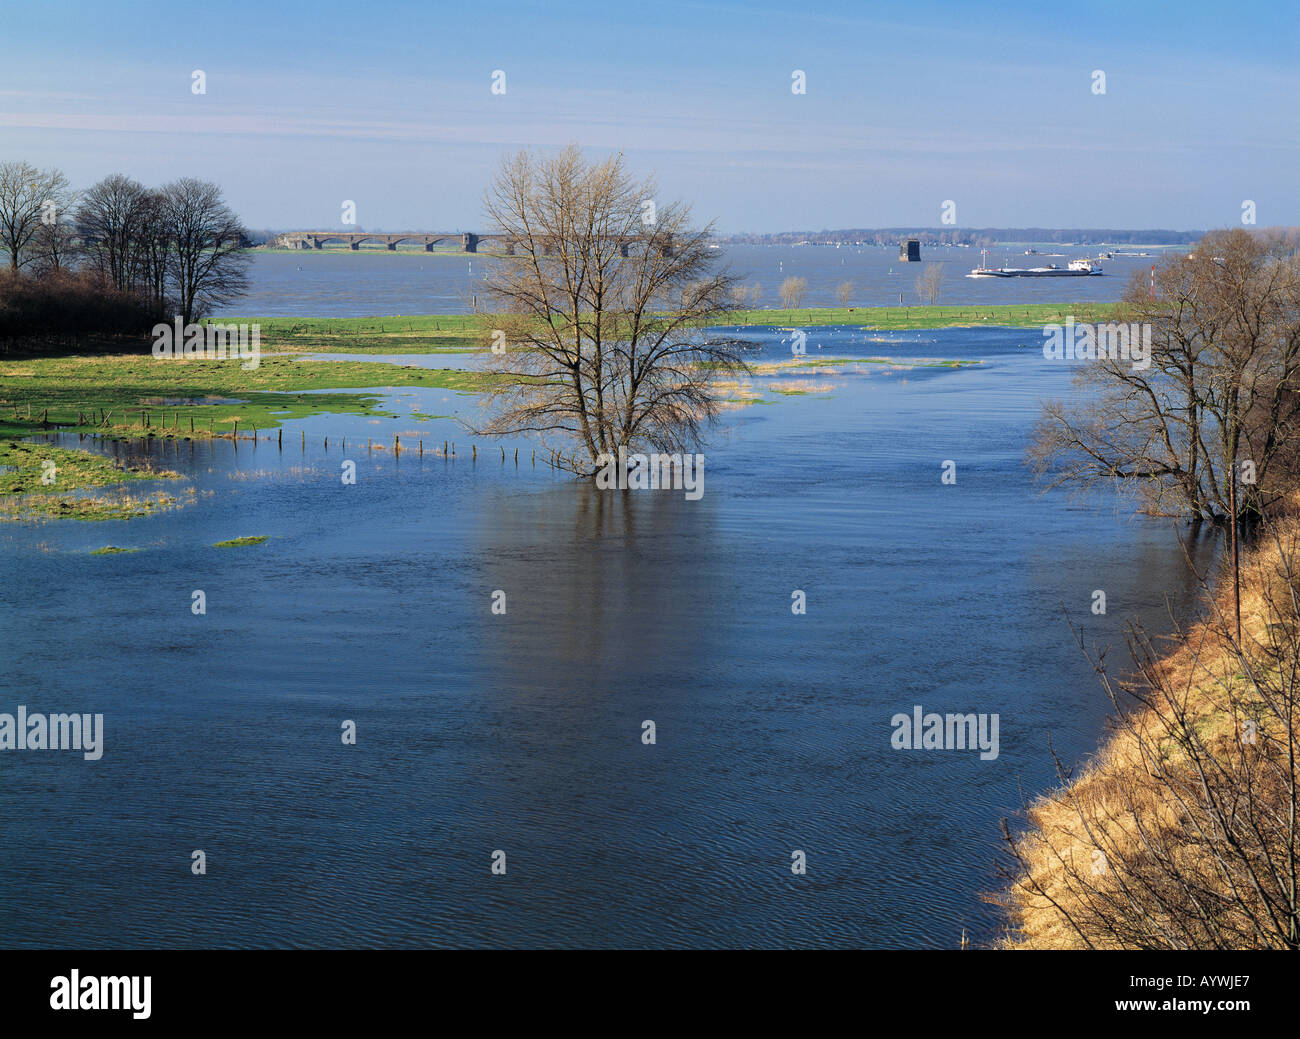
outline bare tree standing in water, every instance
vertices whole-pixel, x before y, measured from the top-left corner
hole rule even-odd
[[[712,384],[717,375],[745,370],[742,341],[710,333],[706,325],[733,309],[733,277],[713,271],[708,242],[711,227],[693,228],[688,207],[678,202],[658,203],[654,181],[634,182],[620,155],[589,163],[575,144],[549,158],[522,152],[504,162],[485,198],[488,221],[506,237],[507,251],[485,280],[497,327],[490,331],[493,363],[487,404],[497,413],[479,432],[488,435],[536,434],[556,452],[556,464],[581,475],[593,475],[618,449],[674,452],[695,448],[720,408]]]

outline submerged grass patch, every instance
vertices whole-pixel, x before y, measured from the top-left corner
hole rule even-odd
[[[268,540],[268,536],[263,535],[259,536],[246,536],[218,542],[214,543],[213,547],[221,548],[238,547],[262,544]]]
[[[484,385],[488,375],[456,369],[435,369],[368,361],[312,361],[290,356],[262,357],[256,370],[244,370],[240,363],[201,359],[157,359],[146,353],[30,359],[0,362],[0,438],[26,435],[51,428],[113,436],[205,437],[252,429],[270,430],[287,420],[329,413],[395,416],[380,408],[377,394],[360,392],[329,392],[377,387],[425,387],[471,393]]]
[[[191,487],[180,497],[159,491],[141,495],[129,494],[122,485],[133,481],[157,479],[181,479],[178,473],[144,467],[126,467],[112,459],[87,452],[65,449],[49,444],[0,439],[0,521],[20,521],[57,518],[70,518],[90,521],[129,518],[191,503],[196,495]]]
[[[105,555],[131,553],[139,551],[139,548],[107,545],[101,548],[90,551],[90,555]]]

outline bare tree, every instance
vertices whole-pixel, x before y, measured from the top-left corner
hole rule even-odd
[[[758,309],[762,298],[762,285],[756,282],[747,287],[747,304],[750,309]]]
[[[919,301],[924,304],[936,305],[940,297],[944,272],[943,263],[933,262],[927,264],[916,280],[916,287]]]
[[[852,298],[854,291],[854,285],[852,281],[845,281],[838,286],[836,290],[836,294],[841,306],[847,308]]]
[[[39,227],[29,243],[31,269],[40,277],[56,271],[69,269],[82,253],[73,217],[78,198],[77,193],[69,192],[66,196],[67,209],[60,209],[57,204],[44,208]]]
[[[169,246],[168,271],[182,320],[188,324],[214,307],[234,300],[246,292],[248,257],[245,252],[247,233],[224,200],[217,185],[191,178],[183,178],[161,188],[161,212]]]
[[[794,309],[800,306],[807,292],[807,281],[804,277],[793,276],[785,278],[779,291],[784,309]]]
[[[71,193],[65,176],[58,169],[40,170],[23,161],[0,162],[0,247],[9,252],[10,270],[18,270],[34,257],[24,254],[42,226],[42,216],[48,220],[51,212],[58,213],[70,209]]]
[[[718,373],[745,369],[742,343],[710,335],[704,324],[729,311],[734,278],[713,272],[707,241],[711,228],[692,228],[688,207],[676,202],[658,204],[653,223],[643,223],[643,200],[657,198],[653,180],[636,184],[627,172],[621,155],[588,164],[577,145],[550,157],[521,152],[503,162],[485,199],[488,222],[507,237],[507,253],[486,277],[486,288],[498,311],[489,405],[498,413],[481,431],[487,435],[536,433],[560,455],[557,463],[580,475],[593,475],[618,449],[674,451],[695,446],[719,409],[711,384]]]
[[[1232,473],[1244,475],[1237,501],[1237,517],[1257,516],[1294,486],[1300,465],[1300,260],[1294,245],[1276,236],[1233,230],[1208,234],[1191,254],[1170,258],[1158,270],[1152,299],[1146,278],[1139,273],[1127,293],[1121,321],[1109,323],[1110,335],[1151,335],[1150,365],[1143,367],[1113,347],[1083,364],[1077,377],[1086,393],[1080,404],[1047,404],[1029,458],[1049,485],[1114,485],[1137,493],[1147,511],[1222,522],[1231,515]]]
[[[142,184],[124,175],[116,174],[104,178],[86,191],[77,210],[76,218],[77,230],[91,266],[109,278],[119,291],[128,291],[134,287],[139,259],[138,253],[141,224],[150,193]]]
[[[147,299],[156,313],[163,315],[168,312],[168,280],[172,249],[172,229],[169,223],[166,197],[160,191],[149,190],[141,201],[132,247],[134,260],[131,279],[137,291]]]

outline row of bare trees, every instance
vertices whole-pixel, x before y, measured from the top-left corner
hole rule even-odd
[[[937,304],[940,298],[944,272],[943,263],[932,263],[927,265],[915,282],[919,301],[932,305]],[[801,307],[809,289],[807,279],[800,276],[791,276],[784,279],[779,289],[779,296],[783,310],[792,310]],[[761,294],[761,285],[736,286],[733,292],[733,301],[737,307],[757,308]],[[835,287],[835,296],[841,307],[848,308],[857,289],[852,281],[845,281]]]
[[[25,271],[38,278],[71,269],[96,273],[117,294],[138,297],[158,316],[179,314],[186,324],[241,296],[247,289],[248,234],[214,183],[185,177],[154,189],[120,173],[108,176],[85,191],[73,192],[60,170],[41,170],[23,161],[0,163],[0,246],[8,255],[10,272]]]

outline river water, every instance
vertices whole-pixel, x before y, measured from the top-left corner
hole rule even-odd
[[[994,886],[998,821],[1054,781],[1049,743],[1069,763],[1096,748],[1109,707],[1070,633],[1063,610],[1120,660],[1123,622],[1141,616],[1162,629],[1166,596],[1185,615],[1196,599],[1174,525],[1036,490],[1021,460],[1041,398],[1069,393],[1069,369],[1044,360],[1033,332],[991,329],[898,333],[813,329],[812,356],[978,359],[964,369],[861,365],[800,377],[822,392],[782,397],[760,376],[753,385],[770,403],[727,413],[706,450],[705,494],[597,491],[496,446],[472,441],[452,418],[472,415],[475,399],[435,389],[383,389],[397,419],[321,415],[288,426],[282,451],[272,442],[101,445],[179,470],[199,492],[198,505],[127,522],[10,525],[1,530],[4,710],[102,712],[104,757],[33,751],[0,754],[0,931],[10,946],[947,946],[996,938],[998,918],[978,897]],[[891,718],[914,709],[998,714],[999,753],[893,750]],[[749,330],[765,358],[790,358],[780,330]],[[397,434],[426,453],[364,450]],[[267,534],[262,546],[218,550],[214,541]],[[142,548],[135,554],[91,556],[103,544]],[[432,456],[445,437],[457,443],[455,459]],[[1089,612],[1095,589],[1107,593],[1106,615]],[[806,616],[791,613],[793,590],[807,594]],[[357,462],[356,485],[341,482],[344,459]],[[191,874],[193,851],[206,853],[207,875]],[[356,722],[356,746],[340,741],[343,722]],[[791,873],[793,852],[806,853],[807,875]],[[190,611],[195,589],[206,593],[206,615]],[[956,462],[956,484],[941,483],[943,462]],[[506,874],[492,874],[493,852],[505,852]],[[493,592],[505,592],[506,614],[492,613]],[[655,722],[656,743],[642,743],[643,722]]]
[[[965,276],[981,261],[979,250],[968,248],[923,248],[921,263],[899,263],[897,248],[803,246],[786,247],[734,245],[719,251],[718,264],[731,270],[744,285],[759,287],[759,307],[781,307],[780,286],[786,277],[804,277],[808,284],[804,305],[814,307],[840,306],[836,286],[852,282],[851,306],[917,306],[916,280],[930,261],[943,264],[940,305],[1097,302],[1118,300],[1134,273],[1147,272],[1158,257],[1119,255],[1102,262],[1101,276],[1052,278],[972,279]],[[486,254],[369,251],[356,253],[341,251],[253,252],[252,290],[231,312],[243,316],[337,317],[472,312],[476,298],[481,308],[488,306],[483,280],[494,261]],[[999,248],[987,256],[989,265],[1015,267],[1066,266],[1070,259],[1096,257],[1097,249],[1061,248],[1058,256],[1024,255],[1024,249]]]

